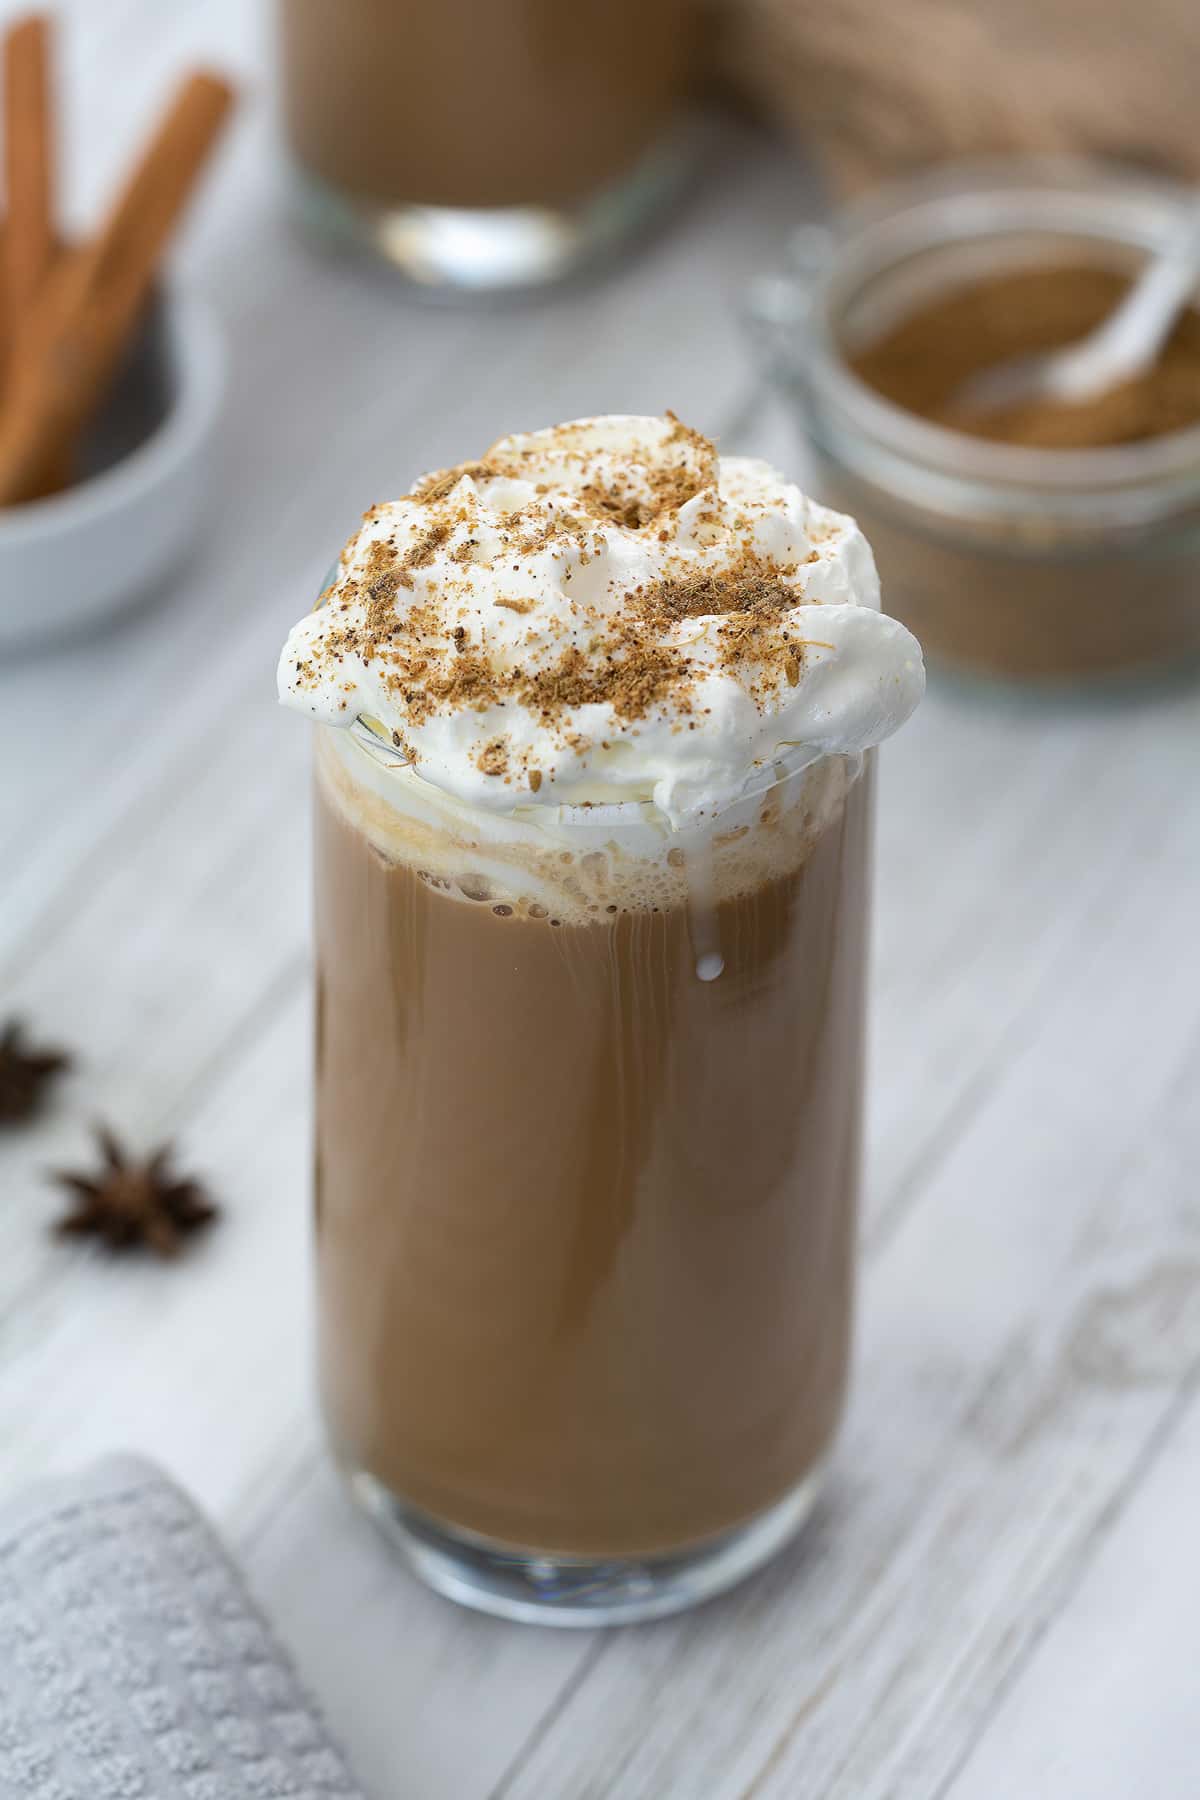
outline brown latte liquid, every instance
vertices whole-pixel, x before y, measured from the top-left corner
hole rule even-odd
[[[667,125],[687,77],[690,0],[282,0],[283,75],[288,132],[300,163],[327,183],[368,202],[458,207],[553,206],[580,200],[626,175]]]
[[[323,1397],[338,1456],[438,1520],[509,1545],[590,1555],[667,1552],[724,1531],[782,1499],[825,1455],[842,1407],[849,1336],[858,1162],[870,789],[868,769],[797,871],[718,907],[724,974],[699,981],[686,910],[620,913],[593,924],[560,924],[450,897],[381,855],[330,797],[318,793],[317,882],[319,968],[317,1233]]]

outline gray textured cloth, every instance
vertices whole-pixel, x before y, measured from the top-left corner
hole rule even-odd
[[[82,1477],[42,1485],[0,1509],[0,1800],[362,1800],[361,1792],[213,1533],[183,1494],[153,1467],[135,1458],[105,1461]]]

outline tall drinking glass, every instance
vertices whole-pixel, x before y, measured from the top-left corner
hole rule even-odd
[[[766,1558],[808,1514],[843,1406],[850,1329],[859,1161],[871,770],[834,757],[733,810],[690,855],[711,855],[722,971],[707,980],[689,901],[687,852],[638,848],[640,820],[576,816],[496,834],[496,821],[465,808],[424,807],[417,777],[381,765],[347,733],[323,731],[317,766],[318,1102],[317,1254],[323,1399],[332,1442],[353,1487],[434,1586],[497,1612],[593,1622],[666,1613],[720,1589]]]

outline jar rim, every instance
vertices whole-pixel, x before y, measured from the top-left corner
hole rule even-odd
[[[905,487],[905,466],[917,463],[924,491],[931,478],[949,493],[970,493],[987,510],[1050,514],[1093,507],[1097,500],[1123,501],[1130,515],[1160,514],[1200,493],[1200,423],[1133,444],[1067,450],[999,444],[965,434],[908,412],[872,389],[849,367],[839,333],[840,319],[869,281],[921,253],[1002,243],[1006,235],[1074,237],[1117,248],[1155,250],[1194,195],[1186,185],[1138,171],[1061,156],[987,158],[888,183],[849,208],[827,238],[827,257],[798,276],[805,287],[801,351],[792,373],[813,391],[826,422],[834,420],[881,456],[882,485]]]

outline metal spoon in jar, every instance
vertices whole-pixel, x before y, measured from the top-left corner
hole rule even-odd
[[[1034,401],[1078,405],[1094,400],[1149,370],[1200,280],[1200,209],[1191,209],[1162,250],[1148,261],[1141,274],[1109,318],[1073,346],[1007,360],[970,377],[953,397],[952,412],[958,415],[999,413]]]

